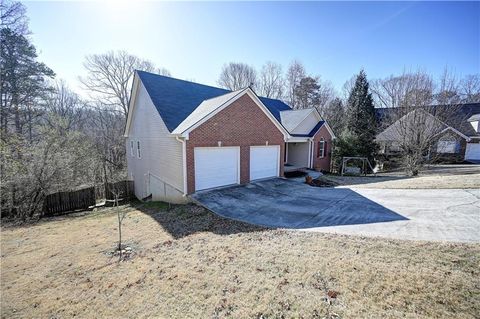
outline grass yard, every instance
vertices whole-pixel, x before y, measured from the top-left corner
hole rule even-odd
[[[380,173],[375,176],[349,176],[327,175],[321,178],[327,181],[331,181],[340,186],[350,186],[360,188],[391,189],[480,189],[480,165],[462,164],[454,165],[432,165],[428,166],[416,177],[407,177],[402,172]]]
[[[1,228],[1,318],[146,318],[150,317],[167,318],[478,318],[480,311],[480,245],[452,244],[382,240],[315,233],[264,229],[221,218],[197,206],[177,206],[170,210],[162,204],[154,203],[149,205],[122,206],[128,213],[124,223],[123,234],[125,241],[136,252],[131,259],[120,262],[110,254],[117,238],[116,213],[110,208],[75,216],[55,218],[28,226]]]

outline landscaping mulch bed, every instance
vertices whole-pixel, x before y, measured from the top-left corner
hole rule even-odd
[[[337,183],[321,177],[314,179],[307,179],[306,177],[306,183],[311,186],[318,187],[334,187],[340,185]]]
[[[307,174],[306,172],[302,171],[292,171],[290,172],[285,172],[284,175],[286,178],[290,178],[306,176]]]

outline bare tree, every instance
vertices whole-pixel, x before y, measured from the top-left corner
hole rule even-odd
[[[432,149],[440,135],[446,129],[446,125],[437,117],[430,113],[430,110],[423,107],[411,107],[407,108],[400,108],[396,109],[396,116],[402,116],[377,136],[377,140],[382,146],[387,154],[392,151],[397,152],[408,175],[413,176],[417,175],[425,163],[432,159]]]
[[[284,79],[282,73],[282,66],[277,63],[269,61],[263,65],[260,75],[259,84],[258,82],[259,91],[259,95],[270,98],[278,99],[282,98],[285,86]]]
[[[437,85],[436,92],[434,95],[435,102],[434,103],[439,105],[456,104],[460,102],[461,98],[459,90],[459,82],[456,76],[452,71],[445,67],[443,72],[440,77]]]
[[[92,106],[94,110],[91,115],[91,128],[89,132],[90,136],[95,143],[95,150],[101,164],[101,169],[103,172],[103,182],[113,181],[114,182],[124,179],[126,174],[125,169],[126,161],[125,157],[126,153],[125,146],[125,142],[123,136],[124,125],[123,116],[119,111],[113,110],[108,106],[98,103]]]
[[[315,106],[320,113],[321,114],[323,114],[324,110],[327,106],[329,102],[330,102],[334,99],[335,95],[335,91],[331,82],[327,81],[322,81],[320,77],[318,77],[319,88],[318,93],[319,91],[319,98],[318,105]]]
[[[170,77],[172,76],[170,71],[167,69],[163,67],[159,67],[154,70],[154,73],[161,75]]]
[[[377,135],[377,142],[381,143],[381,148],[386,155],[390,154],[400,158],[406,170],[409,175],[417,175],[425,163],[437,160],[441,154],[437,152],[436,146],[439,139],[443,137],[448,124],[457,121],[459,116],[458,105],[453,103],[442,106],[431,106],[434,99],[434,83],[431,76],[421,71],[413,73],[404,74],[399,77],[390,77],[384,80],[377,81],[374,91],[378,102],[385,106],[393,105],[384,120],[386,129]],[[442,88],[448,88],[449,84],[439,84],[440,92],[447,91]]]
[[[468,75],[463,78],[460,82],[459,87],[460,94],[462,95],[462,101],[465,103],[480,103],[480,74],[471,74],[473,75]]]
[[[26,15],[26,9],[24,5],[20,2],[8,0],[0,0],[0,25],[1,29],[7,28],[11,30],[15,33],[21,35],[26,35],[30,33],[28,29],[28,19]]]
[[[117,193],[114,194],[115,198],[115,204],[117,212],[118,227],[119,237],[118,246],[119,256],[119,260],[122,260],[123,255],[122,242],[122,229],[123,221],[126,216],[127,211],[119,209],[119,196],[121,196]]]
[[[231,62],[223,66],[221,73],[218,80],[218,84],[222,87],[232,90],[232,91],[241,89],[251,86],[249,87],[255,88],[257,84],[257,76],[256,72],[254,68],[244,63],[237,63]]]
[[[376,107],[404,107],[408,105],[431,105],[434,99],[434,83],[432,77],[426,73],[420,70],[415,72],[408,72],[404,71],[400,76],[391,76],[387,78],[373,81],[372,84],[372,90],[375,101]]]
[[[84,66],[88,73],[86,77],[80,77],[80,81],[94,100],[101,101],[105,105],[121,110],[126,119],[128,111],[128,105],[133,77],[134,70],[141,70],[151,72],[159,71],[167,76],[171,74],[165,69],[156,69],[152,62],[141,59],[124,51],[112,51],[102,54],[87,55]]]
[[[321,116],[327,121],[329,125],[332,129],[335,134],[340,134],[342,132],[345,125],[345,108],[343,103],[340,98],[336,97],[328,103],[322,110]]]
[[[45,119],[46,124],[50,127],[53,128],[57,127],[59,119],[62,119],[62,130],[66,131],[77,130],[83,130],[83,125],[87,119],[87,114],[85,111],[86,103],[80,99],[80,97],[70,89],[64,80],[57,80],[54,85],[54,90],[47,96],[45,104],[45,111],[47,111],[48,115]]]
[[[292,108],[297,108],[297,96],[296,91],[299,85],[301,80],[306,77],[306,72],[304,67],[302,63],[297,60],[293,60],[290,64],[286,74],[286,99]]]

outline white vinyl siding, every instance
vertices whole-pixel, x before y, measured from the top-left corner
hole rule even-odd
[[[296,143],[288,143],[288,163],[295,166],[302,167],[309,167],[309,143],[307,142],[300,142]]]
[[[279,176],[279,154],[280,148],[277,144],[273,146],[250,146],[250,180],[254,180],[259,179]]]
[[[183,186],[183,153],[182,143],[175,139],[169,132],[144,87],[140,80],[136,98],[130,130],[127,138],[126,145],[133,143],[138,153],[138,146],[140,146],[140,152],[133,157],[127,157],[129,176],[134,176],[135,188],[135,193],[138,198],[142,198],[149,195],[149,190],[150,176],[153,175],[159,180],[171,186],[171,188],[184,193]]]

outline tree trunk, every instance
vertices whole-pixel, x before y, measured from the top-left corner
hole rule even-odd
[[[119,237],[118,248],[119,252],[120,260],[122,259],[122,219],[120,215],[120,212],[118,208],[118,197],[119,196],[115,195],[115,206],[117,210],[118,223]]]

